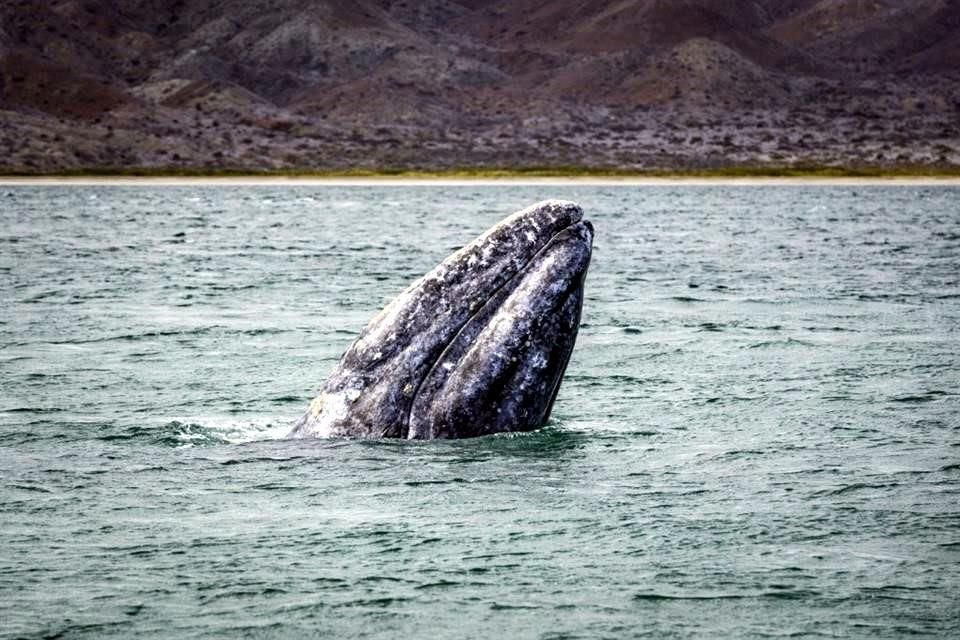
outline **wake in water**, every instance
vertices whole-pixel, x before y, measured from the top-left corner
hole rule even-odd
[[[289,418],[265,417],[261,419],[241,422],[229,417],[188,417],[169,421],[158,427],[130,427],[121,434],[104,435],[103,440],[148,440],[155,444],[182,448],[253,443],[290,439]],[[553,418],[548,425],[540,429],[526,432],[509,432],[494,434],[476,439],[475,446],[480,449],[504,449],[508,452],[518,449],[541,453],[558,448],[565,448],[579,445],[584,435]],[[423,442],[400,440],[399,444],[414,446]],[[349,439],[333,439],[342,442]],[[451,444],[457,441],[441,441]]]
[[[260,419],[241,421],[225,416],[208,417],[181,417],[153,427],[143,426],[129,427],[118,433],[111,433],[98,438],[106,441],[129,440],[149,441],[155,444],[177,447],[211,446],[229,444],[241,444],[290,439],[290,417],[264,417]],[[551,420],[549,426],[529,432],[509,432],[485,437],[480,440],[521,440],[552,441],[566,433],[560,420]],[[566,436],[574,437],[578,433],[572,432]]]
[[[207,446],[225,444],[239,444],[253,442],[284,439],[289,432],[289,418],[265,418],[240,422],[233,417],[214,417],[188,417],[171,420],[158,427],[132,427],[124,431],[122,435],[108,436],[104,439],[145,439],[157,444],[179,447]]]

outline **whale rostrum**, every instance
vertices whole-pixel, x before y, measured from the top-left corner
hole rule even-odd
[[[583,299],[584,279],[591,259],[593,228],[576,203],[551,199],[513,213],[413,283],[377,314],[349,347],[293,429],[291,436],[430,439],[471,437],[507,431],[530,430],[546,424],[577,336]]]

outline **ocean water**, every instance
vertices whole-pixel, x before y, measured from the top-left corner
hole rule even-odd
[[[264,637],[559,638],[960,637],[960,188],[945,186],[412,186],[0,186],[0,636],[6,638],[211,638]],[[292,440],[283,438],[336,360],[369,317],[412,280],[503,216],[544,197],[580,201],[597,232],[580,336],[550,424],[538,432],[443,442]]]

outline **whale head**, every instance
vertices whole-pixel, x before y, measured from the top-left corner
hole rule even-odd
[[[576,338],[583,299],[584,280],[592,252],[593,228],[575,202],[543,201],[507,217],[409,286],[372,319],[345,353],[292,431],[291,436],[430,439],[471,437],[506,431],[530,430],[547,422]]]

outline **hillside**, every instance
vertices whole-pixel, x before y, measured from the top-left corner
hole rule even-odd
[[[560,0],[360,1],[250,0],[130,0],[119,7],[105,0],[0,0],[0,170],[42,172],[112,167],[242,169],[420,168],[566,165],[637,168],[717,167],[739,164],[960,165],[960,3],[956,0]]]

